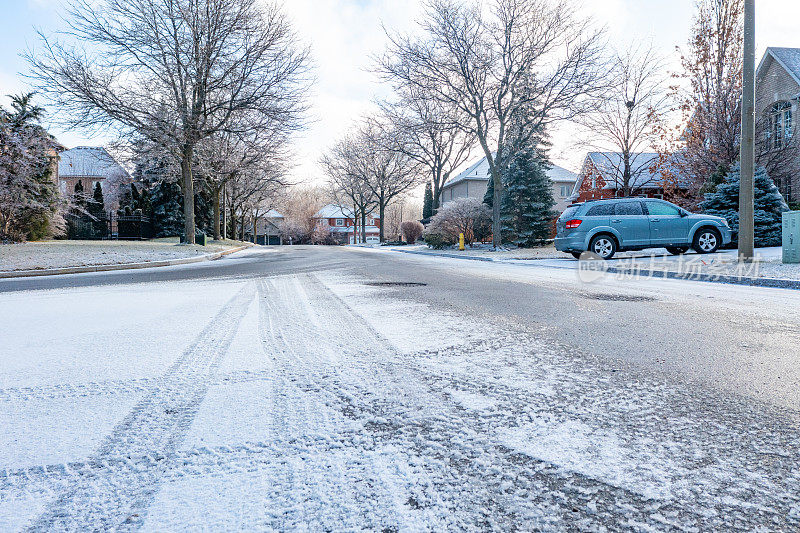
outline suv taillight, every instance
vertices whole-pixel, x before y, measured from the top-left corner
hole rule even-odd
[[[582,220],[577,219],[573,219],[568,221],[567,220],[565,228],[566,227],[568,229],[572,229],[576,228],[580,226],[582,222]]]

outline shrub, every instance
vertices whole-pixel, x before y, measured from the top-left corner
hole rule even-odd
[[[416,241],[422,234],[424,230],[424,226],[420,222],[416,221],[403,221],[400,226],[403,237],[408,244],[414,244]]]
[[[427,244],[432,247],[442,247],[453,244],[458,241],[460,232],[464,234],[465,243],[471,245],[477,240],[482,240],[491,235],[491,213],[488,207],[477,198],[460,198],[447,203],[439,209],[424,232],[423,236]]]

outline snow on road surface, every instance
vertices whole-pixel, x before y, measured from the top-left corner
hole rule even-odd
[[[533,332],[495,318],[464,316],[413,301],[404,295],[424,287],[375,287],[348,275],[320,272],[233,282],[156,284],[0,294],[0,323],[10,325],[0,349],[0,531],[9,530],[355,530],[408,531],[477,530],[797,530],[800,526],[800,443],[796,413],[678,383],[553,344]]]

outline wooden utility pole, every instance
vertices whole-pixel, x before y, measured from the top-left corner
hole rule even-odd
[[[755,0],[744,0],[744,49],[743,86],[740,155],[741,168],[739,210],[738,255],[740,262],[751,262],[754,254],[754,169],[755,151],[754,147],[755,121]]]

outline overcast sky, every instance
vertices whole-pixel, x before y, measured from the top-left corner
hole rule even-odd
[[[298,165],[294,172],[296,179],[318,182],[324,179],[316,163],[321,153],[337,139],[360,114],[371,111],[374,97],[386,94],[386,90],[369,70],[372,55],[380,52],[387,45],[383,26],[393,30],[410,31],[420,14],[420,2],[415,0],[280,0],[293,21],[302,39],[311,46],[316,68],[316,82],[312,103],[312,124],[297,140]],[[677,68],[676,46],[686,46],[694,9],[694,0],[583,0],[583,10],[597,19],[598,23],[607,27],[610,41],[622,47],[638,42],[653,43],[669,60],[669,68]],[[0,96],[25,91],[25,80],[20,75],[27,67],[17,53],[37,43],[34,25],[49,34],[60,27],[63,0],[0,0]],[[800,0],[757,0],[757,61],[767,46],[800,47]],[[582,158],[579,148],[570,143],[572,128],[565,124],[554,136],[553,160],[577,172]],[[89,138],[85,132],[65,132],[53,127],[52,131],[66,147],[103,144],[104,138]],[[3,96],[2,103],[7,106],[9,100]]]

